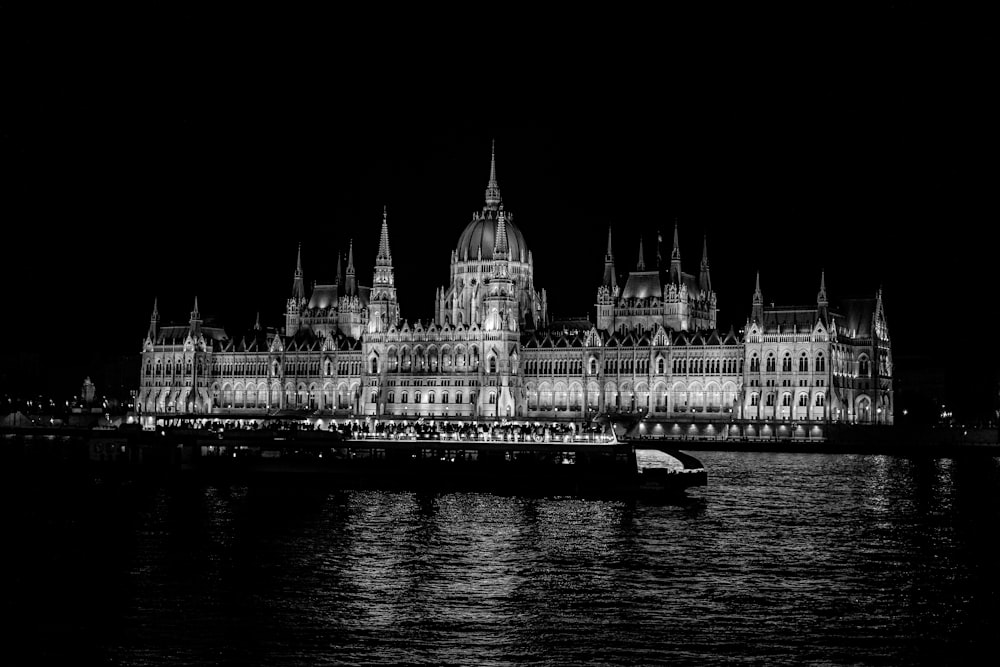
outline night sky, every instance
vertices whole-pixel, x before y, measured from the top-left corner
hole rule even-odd
[[[684,269],[696,274],[706,233],[722,329],[745,324],[758,269],[766,302],[812,305],[823,269],[831,299],[873,295],[881,284],[899,373],[910,384],[928,383],[979,405],[997,381],[997,353],[991,335],[995,212],[981,206],[993,153],[985,146],[986,90],[976,43],[951,16],[881,5],[858,16],[805,17],[798,31],[718,31],[701,24],[698,39],[674,23],[660,30],[639,18],[599,39],[594,26],[579,40],[538,27],[500,49],[448,33],[390,41],[371,25],[372,41],[345,45],[343,25],[327,42],[288,35],[268,40],[213,28],[155,3],[135,20],[142,29],[70,36],[31,16],[10,37],[2,121],[3,314],[4,388],[39,380],[56,396],[76,391],[84,374],[107,378],[103,365],[138,351],[156,296],[163,321],[186,321],[196,294],[204,317],[221,321],[232,336],[250,327],[258,310],[265,326],[279,326],[300,241],[307,283],[332,281],[338,253],[352,240],[360,283],[370,284],[383,206],[388,206],[390,238],[404,318],[430,318],[435,288],[447,284],[450,250],[483,200],[494,138],[501,195],[534,255],[536,286],[547,288],[553,314],[591,316],[610,224],[618,272],[635,268],[640,234],[651,264],[659,229],[668,256],[673,223],[679,219]]]

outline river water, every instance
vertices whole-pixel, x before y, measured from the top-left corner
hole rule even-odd
[[[4,486],[6,664],[243,665],[427,664],[432,665],[593,664],[659,664],[844,665],[969,664],[980,651],[990,652],[1000,623],[1000,578],[995,541],[1000,523],[1000,459],[756,453],[697,452],[709,472],[709,486],[689,491],[686,500],[662,503],[606,498],[496,496],[484,493],[428,494],[279,488],[27,483],[13,479]]]

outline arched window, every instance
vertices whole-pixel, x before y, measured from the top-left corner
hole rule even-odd
[[[328,376],[333,374],[332,373],[332,364],[330,360],[325,361],[325,369],[324,374]]]
[[[754,354],[750,360],[750,372],[760,372],[760,359]]]
[[[773,393],[769,393],[766,397],[766,406],[771,407],[775,406],[774,405],[774,400],[775,396]]]
[[[799,397],[798,405],[801,407],[808,407],[808,394],[802,393]]]
[[[457,404],[461,404],[462,402],[462,394],[461,392],[457,392],[455,398],[455,403]]]
[[[389,403],[394,403],[394,392],[389,391],[387,401]]]
[[[404,391],[401,395],[401,403],[405,404],[408,403],[408,394]]]
[[[817,356],[815,368],[817,372],[825,372],[825,359],[822,353],[819,353]]]
[[[371,374],[377,374],[378,372],[378,362],[377,358],[373,357],[371,360]]]
[[[435,403],[435,394],[432,390],[428,395],[428,402],[432,404]]]
[[[799,369],[798,367],[799,372],[808,372],[808,359],[807,354],[803,353],[799,361]]]
[[[859,371],[859,376],[864,377],[868,377],[870,373],[870,365],[869,358],[863,354],[859,359],[859,363],[858,367]]]
[[[776,363],[773,354],[769,354],[766,364],[766,372],[774,372]]]
[[[371,393],[371,402],[373,403],[377,402],[378,394],[377,390],[373,390]]]
[[[656,370],[657,374],[663,374],[664,370],[664,361],[662,358],[658,358],[656,366]]]
[[[421,392],[419,391],[415,391],[414,394],[414,403],[418,403],[417,404],[421,403]]]
[[[494,392],[490,392],[489,397],[489,403],[492,404],[496,404],[496,393]]]
[[[750,399],[750,405],[753,406],[758,406],[759,404],[759,395],[755,393],[752,393]]]
[[[446,405],[449,401],[449,395],[447,391],[443,391],[445,392],[442,392],[442,398],[441,403]]]
[[[782,369],[783,372],[790,372],[792,369],[792,365],[790,353],[786,353],[783,358]]]
[[[782,406],[786,407],[790,406],[791,402],[791,394],[787,393],[784,393],[782,399]]]
[[[496,373],[496,358],[491,356],[488,361],[488,373]]]
[[[824,406],[825,404],[825,398],[824,394],[817,394],[815,398],[815,406],[820,407]]]

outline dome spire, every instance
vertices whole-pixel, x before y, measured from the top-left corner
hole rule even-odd
[[[495,151],[495,138],[492,143],[491,156],[491,161],[490,176],[486,192],[486,204],[488,209],[496,210],[500,202],[500,193],[496,176]]]
[[[499,206],[499,212],[496,226],[495,241],[493,252],[494,259],[507,259],[509,252],[508,240],[506,228],[506,221],[502,201]]]

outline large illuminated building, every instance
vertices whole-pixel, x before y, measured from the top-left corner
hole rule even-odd
[[[221,328],[204,325],[196,300],[187,325],[161,326],[155,302],[142,356],[138,409],[147,422],[159,417],[192,414],[231,418],[285,415],[340,418],[527,419],[587,419],[606,412],[648,413],[650,419],[721,422],[893,423],[892,352],[880,296],[831,304],[822,274],[815,305],[787,308],[764,305],[759,276],[745,327],[739,332],[718,330],[706,238],[697,275],[683,271],[677,225],[669,260],[646,264],[641,242],[636,266],[620,285],[609,231],[603,281],[597,288],[596,323],[551,321],[546,293],[534,284],[534,258],[523,233],[501,201],[493,158],[483,209],[474,213],[451,253],[448,284],[437,289],[431,321],[404,321],[397,297],[387,214],[384,210],[371,287],[358,285],[352,247],[333,284],[315,284],[308,295],[299,255],[282,331],[265,331],[257,324],[250,335],[234,340]]]

